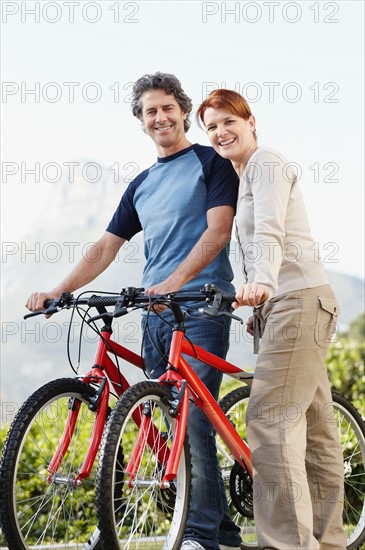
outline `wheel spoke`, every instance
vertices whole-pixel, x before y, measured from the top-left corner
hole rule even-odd
[[[365,433],[364,424],[360,416],[354,408],[348,401],[338,394],[334,392],[334,413],[337,420],[338,430],[344,458],[345,492],[343,517],[344,521],[344,526],[347,538],[348,548],[357,548],[365,539],[365,525],[364,521],[365,501]]]
[[[78,485],[73,483],[82,464],[90,442],[95,414],[88,409],[88,396],[95,395],[95,389],[75,379],[60,379],[47,384],[35,392],[22,406],[10,429],[2,457],[0,475],[1,493],[0,503],[4,534],[11,548],[23,549],[59,547],[66,548],[86,546],[90,550],[100,547],[95,506],[95,466],[89,478]],[[73,434],[65,454],[56,473],[50,474],[47,469],[58,448],[70,412],[69,405],[70,398],[80,402],[80,409]]]

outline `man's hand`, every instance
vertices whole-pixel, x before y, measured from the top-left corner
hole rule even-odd
[[[147,289],[146,292],[147,293],[151,295],[162,295],[170,293],[179,291],[181,287],[179,284],[174,282],[172,277],[168,277],[168,278],[161,282]]]
[[[236,301],[232,305],[234,309],[237,309],[238,307],[246,305],[251,306],[256,306],[260,305],[266,301],[269,296],[269,291],[267,286],[260,284],[253,283],[251,284],[245,284],[240,287],[236,294]]]
[[[161,282],[147,289],[146,293],[152,295],[150,296],[157,295],[163,295],[179,291],[181,287],[178,283],[175,283],[173,277],[169,277]],[[162,304],[157,304],[153,306],[153,310],[158,314],[168,308]]]
[[[33,292],[29,297],[25,305],[29,310],[34,312],[37,311],[45,310],[44,303],[47,299],[56,299],[60,298],[61,293],[57,291],[50,291],[48,292]],[[51,317],[51,315],[45,315],[47,319]]]
[[[48,299],[56,299],[60,298],[60,292],[51,291],[49,292],[33,292],[29,297],[25,305],[29,310],[34,312],[39,311],[45,309],[44,302]]]

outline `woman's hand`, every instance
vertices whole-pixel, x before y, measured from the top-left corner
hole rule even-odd
[[[246,328],[248,333],[252,336],[253,336],[254,330],[253,326],[254,322],[254,316],[250,316],[246,324]]]
[[[266,301],[269,296],[269,291],[267,286],[262,284],[253,283],[249,284],[245,284],[240,287],[236,294],[236,301],[232,305],[234,309],[236,309],[241,306],[247,305],[248,306],[256,306],[260,305]]]

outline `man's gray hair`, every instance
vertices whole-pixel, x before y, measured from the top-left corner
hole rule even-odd
[[[144,75],[135,82],[132,93],[132,102],[131,106],[133,115],[142,121],[142,100],[141,100],[143,93],[149,90],[162,90],[166,93],[174,96],[183,113],[187,113],[187,117],[184,121],[184,131],[187,132],[191,124],[189,117],[192,110],[192,101],[186,94],[182,88],[180,81],[173,75],[168,73],[156,72],[157,73]]]

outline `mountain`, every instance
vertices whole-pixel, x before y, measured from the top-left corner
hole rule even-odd
[[[87,253],[87,243],[95,242],[102,234],[118,203],[127,183],[109,180],[94,184],[78,181],[74,183],[60,182],[54,186],[51,202],[35,225],[22,242],[6,244],[3,248],[2,279],[3,296],[2,305],[2,357],[0,374],[3,421],[7,421],[25,398],[39,386],[53,378],[73,375],[67,360],[66,350],[67,334],[70,312],[61,312],[47,321],[41,316],[24,321],[23,316],[26,312],[24,305],[27,297],[32,291],[50,289],[65,276],[83,254]],[[94,291],[117,291],[126,286],[139,286],[144,263],[142,235],[138,235],[132,242],[126,243],[109,269],[88,287]],[[341,328],[345,327],[364,310],[364,280],[341,273],[328,271],[329,278],[341,307]],[[252,353],[252,343],[243,326],[233,321],[231,331],[229,360],[243,367],[253,366],[256,358]],[[139,322],[139,313],[135,312],[118,320],[115,326],[115,339],[139,353],[142,337]],[[84,372],[92,362],[97,338],[88,328],[84,335],[82,347],[82,364],[80,372]],[[240,262],[237,243],[232,242],[231,259],[237,285],[240,280]],[[78,333],[81,325],[80,318],[76,318],[71,334],[73,358],[77,364]],[[250,314],[250,308],[240,308],[239,314],[246,322]],[[131,383],[142,378],[141,372],[136,376],[135,369],[130,368]]]
[[[365,310],[364,285],[364,280],[345,274],[332,271],[327,271],[327,274],[340,306],[341,311],[340,318],[340,324],[346,326]]]

